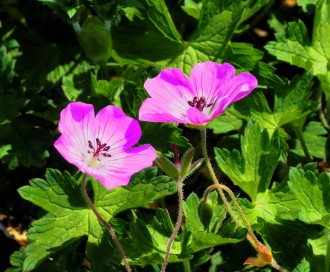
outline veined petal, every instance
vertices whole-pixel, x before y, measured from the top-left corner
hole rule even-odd
[[[257,87],[257,81],[255,77],[248,73],[242,73],[235,77],[235,68],[229,63],[218,64],[212,61],[196,64],[192,69],[189,81],[179,69],[165,69],[156,77],[152,79],[148,79],[144,85],[151,97],[145,100],[140,108],[139,115],[140,120],[154,122],[177,122],[185,124],[203,125],[223,113],[230,104],[245,97]]]
[[[94,109],[92,105],[87,104],[79,102],[75,102],[69,104],[66,108],[62,110],[59,123],[59,129],[62,134],[62,136],[65,135],[70,138],[70,146],[74,146],[77,152],[85,152],[88,148],[88,140],[94,137]],[[69,141],[67,138],[65,141],[67,144]],[[65,145],[69,147],[69,144]],[[67,153],[66,156],[70,156]]]
[[[212,120],[217,117],[221,115],[225,110],[227,106],[228,105],[229,105],[228,99],[222,97],[217,100],[216,100],[211,113],[210,120]]]
[[[207,123],[210,119],[207,115],[202,112],[200,112],[197,108],[193,107],[192,107],[187,111],[187,115],[188,123],[197,125],[201,125]]]
[[[137,121],[130,117],[126,116],[122,110],[115,106],[107,106],[99,111],[96,116],[95,121],[95,136],[98,137],[101,142],[106,144],[110,146],[109,154],[113,155],[134,145],[138,142],[141,136],[141,131],[140,126]]]
[[[142,104],[139,111],[139,120],[143,121],[158,122],[176,122],[186,124],[186,110],[190,107],[187,102],[188,107],[181,109],[180,107],[176,107],[172,105],[169,105],[165,103],[162,103],[153,98],[147,98]],[[175,101],[172,103],[176,103]]]
[[[141,130],[137,121],[129,117],[120,109],[114,106],[109,106],[101,110],[95,118],[93,106],[78,102],[74,102],[69,104],[61,113],[61,118],[59,124],[59,128],[62,134],[54,144],[55,147],[66,160],[78,167],[80,171],[91,175],[99,180],[108,189],[118,186],[125,185],[129,182],[131,175],[147,167],[151,166],[156,157],[156,150],[149,145],[131,148],[141,138]]]
[[[252,75],[246,72],[243,72],[236,76],[227,83],[224,87],[224,88],[219,89],[218,99],[222,97],[227,99],[227,103],[226,106],[235,102],[245,97],[249,94],[256,88],[258,87],[258,83],[256,78]]]
[[[77,143],[71,139],[73,138],[66,134],[62,134],[55,142],[54,145],[55,147],[58,151],[64,158],[66,160],[70,163],[74,164],[79,169],[85,164],[85,160],[86,150],[77,148],[76,144]]]
[[[108,189],[128,184],[131,176],[136,173],[145,168],[152,166],[153,161],[156,159],[156,151],[152,146],[148,145],[141,145],[143,146],[134,147],[124,152],[119,153],[107,159],[102,162],[102,167],[94,168],[90,168],[89,174],[97,179]]]
[[[187,102],[193,98],[194,94],[191,89],[190,83],[188,79],[185,75],[180,69],[176,68],[167,68],[160,72],[160,74],[154,78],[151,79],[147,79],[144,85],[145,88],[151,97],[153,98],[161,104],[173,104],[173,102],[177,102],[175,105],[180,104],[177,106],[183,109],[187,108]]]
[[[214,62],[208,61],[210,62],[199,63],[194,66],[190,74],[190,80],[192,87],[195,96],[200,97],[205,97],[207,102],[210,103],[214,95],[222,85],[230,80],[234,77],[235,73],[235,68],[228,63],[224,63],[220,65]]]

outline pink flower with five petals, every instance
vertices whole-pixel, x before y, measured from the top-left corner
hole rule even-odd
[[[258,85],[256,78],[249,73],[243,72],[235,76],[235,68],[229,63],[218,64],[210,61],[194,65],[190,75],[190,80],[179,68],[167,68],[161,71],[159,75],[151,79],[147,79],[144,86],[151,97],[146,99],[143,103],[139,111],[139,119],[143,121],[158,122],[175,122],[197,126],[204,126],[210,121],[222,114],[229,105],[245,97],[253,91]]]
[[[132,147],[137,143],[141,136],[141,130],[138,121],[125,115],[122,110],[114,106],[108,106],[100,110],[95,117],[93,105],[77,102],[69,104],[66,108],[62,110],[59,122],[59,129],[62,134],[54,144],[55,147],[64,158],[69,162],[73,164],[83,172],[92,176],[98,180],[108,189],[128,184],[132,174],[136,173],[145,168],[151,166],[156,157],[156,152],[154,148],[148,144],[140,146]]]

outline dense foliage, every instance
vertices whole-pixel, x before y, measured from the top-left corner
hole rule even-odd
[[[125,271],[119,254],[110,236],[82,198],[79,186],[81,175],[74,166],[67,163],[54,148],[53,144],[60,134],[57,128],[60,112],[71,100],[93,104],[97,111],[110,104],[118,106],[128,115],[137,119],[140,105],[148,96],[143,86],[147,78],[155,77],[165,67],[178,67],[188,75],[195,64],[207,61],[231,63],[239,72],[246,71],[257,77],[259,87],[247,97],[229,107],[223,115],[208,124],[208,150],[219,179],[234,191],[246,217],[256,234],[272,251],[277,262],[289,271],[330,271],[330,177],[329,173],[330,64],[330,0],[269,1],[265,0],[186,0],[182,1],[160,0],[26,0],[1,0],[0,57],[0,253],[0,270],[12,271]],[[98,181],[91,179],[88,185],[95,205],[101,214],[114,228],[134,271],[159,271],[176,216],[177,202],[175,181],[153,166],[134,175],[129,185],[108,191]],[[173,245],[168,266],[168,271],[190,271],[272,271],[269,266],[261,268],[243,265],[244,260],[257,254],[245,238],[247,231],[234,225],[216,191],[209,194],[212,210],[206,223],[199,210],[204,191],[212,182],[206,168],[203,164],[185,183],[184,223]],[[194,159],[201,159],[200,131],[173,123],[156,123],[140,122],[143,134],[139,144],[150,144],[161,154],[172,160],[174,144],[182,155],[190,146],[196,147]],[[28,244],[21,247],[8,233],[16,234],[28,230]]]

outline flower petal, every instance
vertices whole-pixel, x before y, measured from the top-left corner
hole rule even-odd
[[[219,98],[223,97],[228,99],[227,102],[227,106],[245,97],[249,94],[256,88],[258,87],[258,83],[256,78],[252,75],[250,73],[244,72],[238,75],[228,82],[225,87],[220,89],[219,92],[218,96]]]
[[[207,115],[202,112],[200,112],[197,108],[193,107],[192,107],[187,111],[187,115],[188,123],[198,125],[202,125],[208,122],[210,119]]]
[[[193,98],[193,93],[192,93],[189,81],[182,71],[176,68],[170,69],[165,69],[156,77],[151,79],[147,79],[144,85],[145,88],[151,97],[147,105],[142,108],[142,113],[138,114],[144,118],[139,120],[158,122],[165,122],[161,119],[157,121],[158,117],[153,118],[147,115],[147,113],[152,112],[167,112],[175,118],[181,120],[181,123],[185,119],[184,117],[186,111],[189,107],[188,101],[191,101]],[[174,119],[169,121],[174,122]],[[167,122],[170,120],[166,120]]]
[[[108,190],[118,186],[126,185],[129,183],[131,175],[136,173],[145,168],[152,166],[153,161],[156,159],[156,151],[152,146],[148,145],[137,146],[126,151],[113,156],[108,159],[104,160],[102,167],[98,168],[91,168],[89,174],[99,180]]]
[[[214,101],[210,101],[214,96],[214,95],[223,84],[227,82],[234,77],[235,73],[235,68],[228,63],[224,63],[220,65],[214,62],[208,61],[210,62],[199,63],[194,66],[190,74],[190,81],[194,92],[194,96],[201,97],[205,97],[208,104]]]
[[[134,145],[138,142],[141,136],[141,131],[139,123],[131,117],[126,116],[122,110],[115,106],[107,106],[99,111],[96,116],[95,121],[95,135],[98,137],[102,144],[105,143],[111,147],[109,153],[113,155],[122,151],[129,148]]]
[[[54,145],[55,147],[58,151],[64,158],[66,160],[70,163],[74,164],[77,168],[81,169],[84,166],[85,162],[85,154],[86,150],[83,152],[76,147],[75,143],[69,135],[63,134],[55,141]]]
[[[147,98],[142,104],[139,111],[139,120],[143,121],[158,122],[176,122],[185,124],[186,122],[186,108],[184,111],[176,110],[169,110],[169,106],[160,102],[153,98]]]
[[[189,80],[181,70],[177,68],[168,68],[161,71],[159,75],[151,79],[147,79],[144,85],[145,88],[151,97],[154,98],[160,102],[165,103],[163,102],[171,103],[178,100],[187,101],[191,100],[193,94],[191,88]],[[186,103],[182,106],[186,107]]]
[[[69,104],[66,108],[62,110],[59,123],[59,129],[62,135],[54,144],[63,157],[70,162],[76,158],[78,154],[86,153],[88,149],[88,140],[94,138],[94,109],[92,105],[87,104],[79,102],[75,102]],[[70,156],[76,157],[71,159]],[[59,151],[58,146],[60,149]]]

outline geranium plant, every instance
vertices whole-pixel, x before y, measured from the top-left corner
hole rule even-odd
[[[220,271],[330,271],[330,238],[329,111],[330,1],[264,1],[201,0],[167,1],[163,0],[99,1],[28,0],[0,2],[0,44],[0,228],[0,271],[12,272],[17,271],[137,271],[209,272]]]

